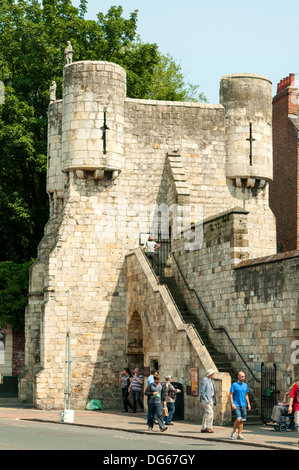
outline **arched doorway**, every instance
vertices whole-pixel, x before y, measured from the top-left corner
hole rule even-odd
[[[139,367],[142,372],[144,368],[143,338],[143,329],[142,322],[140,316],[138,312],[134,312],[131,317],[129,322],[128,329],[127,355],[129,368],[133,371],[135,367]]]

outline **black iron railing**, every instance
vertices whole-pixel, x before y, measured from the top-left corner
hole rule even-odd
[[[186,323],[177,305],[169,288],[167,285],[163,284],[163,285],[167,291],[169,296],[170,297],[177,312],[182,322],[182,323]],[[150,266],[155,277],[157,284],[161,284],[158,276],[153,268],[151,263],[147,257],[145,252],[142,250],[142,246],[141,248],[141,252],[142,251]],[[194,328],[194,330],[201,344],[204,345],[204,343],[199,333],[192,323],[191,324]]]

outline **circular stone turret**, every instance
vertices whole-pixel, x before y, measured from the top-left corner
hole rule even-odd
[[[124,155],[124,136],[123,132],[124,122],[124,103],[126,95],[126,73],[123,68],[113,63],[93,61],[78,61],[64,66],[63,93],[62,126],[62,137],[63,171],[77,170],[78,175],[86,170],[94,171],[95,177],[102,178],[105,171],[111,172],[115,175],[122,170]]]
[[[220,103],[225,107],[226,125],[226,177],[234,180],[235,186],[252,187],[263,187],[266,181],[272,180],[272,85],[268,78],[260,75],[244,73],[246,74],[233,74],[222,77],[220,88]]]

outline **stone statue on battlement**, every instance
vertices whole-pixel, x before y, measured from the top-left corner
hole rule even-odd
[[[50,86],[50,103],[54,103],[52,102],[56,101],[56,82],[53,80]]]
[[[68,65],[72,63],[73,56],[73,52],[72,48],[71,43],[70,41],[67,41],[67,46],[64,51],[66,61],[66,65]]]

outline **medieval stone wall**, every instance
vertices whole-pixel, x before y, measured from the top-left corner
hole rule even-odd
[[[189,222],[199,223],[197,207],[205,217],[213,217],[241,205],[242,226],[245,209],[247,237],[243,237],[237,226],[229,227],[224,246],[215,236],[215,229],[205,233],[205,256],[199,251],[181,252],[185,262],[190,264],[195,281],[200,283],[207,302],[220,301],[214,306],[213,315],[224,315],[223,302],[229,302],[235,291],[231,262],[244,253],[250,258],[275,253],[275,221],[268,205],[268,177],[271,169],[262,167],[258,177],[265,177],[264,185],[249,183],[242,187],[227,175],[227,141],[232,138],[228,131],[226,110],[224,105],[165,102],[127,99],[124,95],[124,71],[117,65],[87,61],[66,65],[64,72],[64,93],[62,101],[49,104],[48,191],[51,204],[50,218],[45,230],[45,235],[39,246],[37,259],[31,270],[29,300],[26,316],[26,367],[21,377],[20,396],[22,400],[32,400],[39,408],[62,408],[64,399],[65,376],[66,322],[68,311],[71,334],[72,379],[72,408],[82,408],[90,398],[103,398],[106,406],[115,406],[121,402],[117,379],[127,360],[127,343],[132,331],[129,327],[135,301],[153,295],[148,288],[139,293],[137,276],[128,298],[128,281],[125,260],[127,253],[138,246],[140,234],[155,232],[161,219],[157,211],[160,205],[178,205],[181,210],[186,201],[195,213]],[[145,302],[146,310],[154,310],[154,347],[159,349],[163,342],[162,329],[170,344],[161,354],[162,363],[167,364],[166,355],[180,343],[178,360],[180,367],[172,372],[179,377],[186,357],[184,351],[187,342],[175,331],[166,311],[162,318],[158,312],[160,306]],[[136,359],[139,363],[149,357],[147,349],[137,344]],[[190,344],[187,349],[188,363],[197,363],[196,355]],[[144,329],[146,314],[140,312],[140,302],[137,311]],[[238,151],[240,135],[234,137],[233,148]],[[270,135],[268,124],[263,123],[267,143]],[[237,251],[230,237],[240,240]],[[246,77],[246,83],[260,80],[256,77]],[[256,93],[265,93],[263,88],[255,87]],[[173,215],[166,222],[166,226],[173,224]],[[103,135],[104,112],[107,126]],[[106,152],[102,143],[105,136]],[[209,285],[216,279],[220,282]]]
[[[220,216],[205,221],[203,228],[203,249],[192,251],[185,251],[183,238],[175,242],[173,247],[175,258],[173,269],[189,306],[198,316],[219,350],[225,351],[236,368],[243,369],[251,386],[255,389],[255,393],[259,398],[259,385],[254,379],[260,379],[261,363],[270,364],[277,363],[278,389],[286,390],[289,384],[289,379],[298,376],[298,365],[291,358],[293,352],[292,343],[298,339],[298,321],[299,255],[298,251],[283,255],[276,255],[254,259],[248,259],[248,212],[236,209]],[[189,287],[195,289],[203,304],[215,328],[224,327],[249,367],[244,364],[227,339],[225,335],[212,329],[194,294],[187,289],[178,267],[181,269]],[[254,378],[249,369],[253,372]]]
[[[202,345],[193,327],[183,322],[168,293],[165,286],[160,286],[152,273],[144,256],[139,249],[126,256],[126,264],[128,299],[128,331],[133,324],[135,328],[132,338],[128,338],[126,351],[132,371],[136,365],[136,359],[142,353],[144,365],[150,369],[153,360],[157,361],[162,382],[167,374],[172,376],[172,381],[180,383],[182,387],[185,419],[201,422],[203,414],[203,409],[200,405],[199,389],[201,380],[206,374],[206,370],[211,367],[216,368],[209,355],[204,345]],[[230,411],[228,398],[231,382],[229,374],[216,372],[215,381],[218,405],[215,411],[215,423],[222,424],[230,421]],[[191,395],[191,368],[198,369],[198,388],[196,395]],[[140,321],[141,328],[136,327],[136,316]]]

